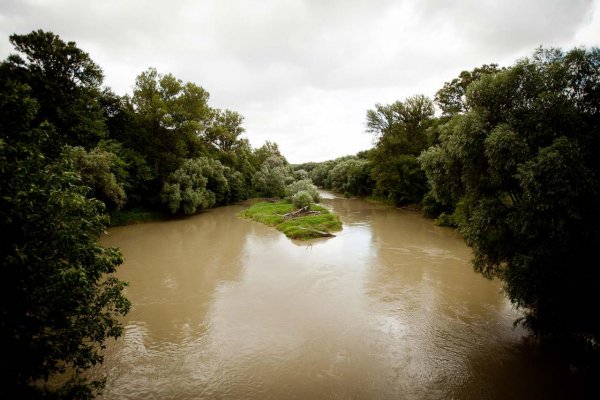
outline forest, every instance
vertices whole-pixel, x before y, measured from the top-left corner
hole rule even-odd
[[[212,108],[205,88],[151,68],[138,74],[131,95],[120,96],[103,86],[103,71],[84,50],[50,32],[39,31],[9,37],[16,52],[0,63],[0,221],[2,232],[9,233],[1,245],[3,276],[0,292],[0,343],[4,357],[0,398],[16,392],[20,398],[92,398],[103,385],[103,380],[89,380],[83,372],[101,361],[105,339],[124,334],[118,319],[132,307],[123,292],[127,284],[110,276],[124,260],[118,249],[100,247],[98,239],[109,225],[189,214],[255,197],[282,198],[290,195],[290,186],[313,190],[308,178],[317,186],[352,196],[367,196],[401,206],[415,207],[439,224],[455,227],[473,250],[473,268],[488,278],[499,278],[510,301],[524,313],[521,322],[536,335],[576,343],[590,354],[598,354],[600,319],[594,311],[600,306],[600,272],[594,262],[600,239],[600,49],[577,48],[567,51],[539,48],[532,55],[504,68],[492,63],[472,69],[443,84],[433,99],[417,95],[366,111],[366,133],[373,137],[373,148],[329,161],[291,165],[272,141],[254,149],[243,135],[243,116],[234,110]],[[66,374],[70,378],[57,387],[47,384],[49,377]]]

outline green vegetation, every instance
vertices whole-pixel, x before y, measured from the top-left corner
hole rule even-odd
[[[101,379],[89,380],[81,372],[102,361],[101,351],[107,338],[121,336],[123,329],[117,318],[129,312],[130,303],[123,295],[124,283],[110,276],[123,261],[119,250],[101,247],[97,240],[107,227],[106,205],[95,194],[117,206],[125,199],[110,170],[113,157],[102,151],[90,151],[106,134],[100,101],[101,69],[72,43],[64,43],[55,35],[38,31],[24,36],[11,35],[11,42],[19,52],[0,64],[0,218],[0,229],[6,235],[0,244],[2,275],[0,282],[0,342],[3,367],[0,376],[0,398],[91,398],[104,385]],[[62,385],[47,386],[48,378],[62,375]]]
[[[269,142],[257,149],[252,149],[247,139],[241,138],[243,117],[235,111],[215,109],[208,105],[209,93],[201,87],[150,68],[137,76],[132,94],[121,97],[102,87],[102,69],[72,42],[66,43],[54,34],[39,30],[26,35],[14,35],[9,38],[16,51],[0,64],[0,228],[9,235],[2,243],[3,278],[0,289],[0,339],[4,365],[11,367],[0,374],[0,398],[90,398],[101,392],[103,379],[88,379],[85,370],[102,361],[102,351],[106,338],[119,337],[123,331],[117,318],[129,311],[129,303],[122,294],[126,284],[110,276],[123,261],[119,250],[102,248],[97,242],[110,221],[115,225],[163,219],[168,214],[193,214],[207,208],[228,204],[254,196],[284,197],[287,185],[298,179],[307,179],[306,173],[294,172],[275,144]]]
[[[314,204],[310,206],[310,211],[317,211],[321,213],[317,215],[306,215],[288,219],[284,218],[284,215],[294,211],[294,205],[284,199],[278,202],[259,202],[240,213],[240,216],[274,227],[288,236],[293,239],[305,240],[324,236],[320,232],[324,232],[328,233],[338,231],[342,229],[341,222],[337,216],[329,212],[326,208]]]
[[[304,207],[308,207],[313,203],[313,199],[309,191],[304,190],[300,190],[292,195],[291,197],[291,201],[294,206],[295,207],[299,209]]]
[[[600,49],[542,50],[508,68],[487,65],[464,72],[443,86],[434,99],[442,114],[436,118],[432,99],[419,95],[366,111],[367,132],[374,136],[374,149],[334,160],[291,167],[274,142],[253,149],[243,137],[243,117],[235,111],[211,108],[206,89],[151,68],[137,76],[132,95],[118,96],[102,86],[103,70],[72,42],[66,43],[52,33],[40,31],[9,37],[16,51],[0,64],[0,231],[8,233],[1,245],[0,344],[6,368],[1,375],[0,398],[91,398],[101,390],[102,380],[88,380],[83,372],[101,361],[105,339],[123,334],[118,318],[128,311],[129,303],[122,294],[126,284],[110,276],[123,261],[119,250],[103,248],[97,243],[111,216],[113,224],[159,219],[166,214],[191,214],[255,196],[289,198],[294,201],[256,203],[241,215],[275,227],[291,238],[306,239],[341,229],[339,218],[313,203],[320,200],[313,184],[349,195],[372,196],[402,206],[418,204],[426,215],[438,218],[438,224],[456,226],[473,249],[475,269],[487,277],[502,279],[509,299],[526,314],[522,322],[535,334],[579,340],[596,349],[600,340],[600,317],[591,311],[600,307],[600,271],[593,262],[600,243],[600,60]],[[288,216],[294,208],[309,205],[311,211]],[[48,380],[59,376],[63,385],[47,386]]]
[[[158,211],[139,208],[134,208],[134,209],[114,211],[110,216],[110,226],[119,226],[139,223],[159,221],[169,218],[168,214]]]
[[[596,346],[600,337],[600,318],[593,312],[600,304],[597,288],[600,283],[600,271],[593,262],[600,244],[600,163],[597,155],[600,150],[600,49],[577,49],[567,52],[540,49],[532,57],[518,61],[514,66],[500,71],[489,71],[467,85],[463,109],[446,108],[451,118],[442,128],[439,143],[426,151],[419,158],[430,182],[431,192],[437,201],[453,211],[451,221],[457,225],[469,245],[474,249],[474,268],[485,276],[498,278],[504,282],[505,291],[512,302],[526,313],[522,323],[538,335],[581,340],[591,346]]]
[[[309,178],[303,178],[305,179],[298,180],[288,185],[285,191],[287,197],[291,198],[295,195],[300,192],[306,192],[310,198],[310,202],[318,203],[320,200],[320,196],[318,192],[317,188]]]
[[[591,311],[600,307],[600,296],[596,290],[600,283],[600,271],[592,261],[600,244],[600,137],[600,49],[573,49],[566,53],[556,49],[539,49],[532,56],[504,69],[492,64],[461,72],[457,78],[444,84],[434,97],[442,115],[435,118],[432,101],[420,95],[388,105],[378,105],[367,113],[367,131],[375,136],[375,147],[369,151],[320,163],[308,163],[295,167],[306,171],[317,185],[351,195],[364,195],[387,199],[400,206],[412,203],[420,204],[423,214],[435,218],[438,225],[457,227],[474,251],[474,268],[486,277],[500,279],[509,298],[525,315],[521,322],[535,334],[546,337],[575,340],[597,350],[600,339],[600,318]]]

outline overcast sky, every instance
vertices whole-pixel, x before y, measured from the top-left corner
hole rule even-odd
[[[365,113],[377,103],[389,103],[416,94],[432,96],[445,82],[457,76],[460,71],[493,62],[506,66],[540,46],[574,47],[600,45],[600,1],[584,0],[363,0],[94,0],[0,0],[0,56],[3,60],[13,50],[7,38],[12,33],[24,34],[37,29],[53,31],[66,41],[74,41],[104,69],[106,84],[119,94],[131,93],[135,77],[149,67],[198,84],[211,93],[211,107],[234,109],[244,115],[246,135],[255,148],[266,140],[275,141],[290,162],[321,161],[371,148],[372,139],[365,131]]]

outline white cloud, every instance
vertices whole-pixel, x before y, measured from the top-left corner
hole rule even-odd
[[[160,1],[132,0],[77,1],[73,0],[4,0],[0,5],[0,56],[5,57],[11,50],[7,35],[39,29],[51,30],[66,40],[76,41],[105,70],[106,84],[122,94],[131,91],[136,75],[151,66],[202,86],[211,93],[211,106],[236,109],[245,116],[247,135],[255,147],[267,140],[278,142],[285,155],[293,162],[328,159],[368,148],[371,142],[364,130],[365,112],[376,103],[390,102],[420,93],[432,96],[442,84],[464,70],[486,63],[510,64],[517,58],[530,54],[538,45],[551,46],[599,45],[600,39],[600,13],[598,3],[585,0],[549,0],[521,1],[473,0],[457,2],[438,0],[405,1],[315,0]]]

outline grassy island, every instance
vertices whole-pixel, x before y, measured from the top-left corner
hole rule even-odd
[[[259,222],[274,227],[288,236],[289,238],[301,240],[306,240],[314,238],[332,236],[331,232],[339,231],[343,228],[338,216],[332,213],[324,207],[314,204],[307,208],[307,212],[299,212],[294,215],[295,207],[289,202],[285,200],[275,202],[258,202],[240,213],[241,217]]]

